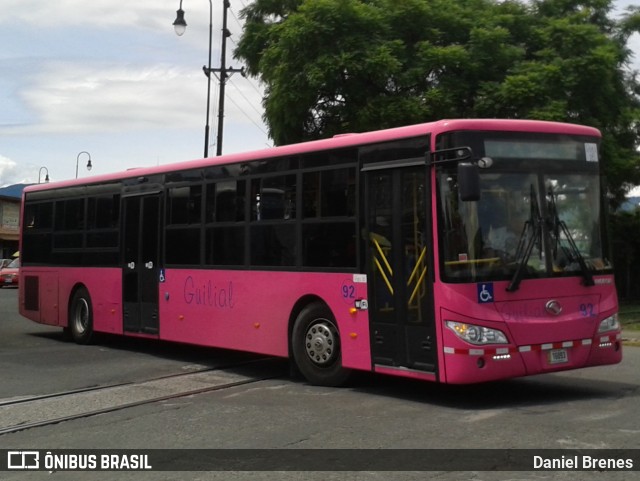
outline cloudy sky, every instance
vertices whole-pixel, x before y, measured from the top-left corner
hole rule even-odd
[[[109,0],[2,0],[3,14],[0,18],[0,154],[0,186],[43,180],[47,171],[52,181],[74,178],[78,162],[80,177],[198,158],[203,156],[207,80],[202,71],[208,55],[209,2],[202,0],[183,0],[187,30],[183,37],[176,36],[172,25],[181,0],[138,0],[134,2],[116,2]],[[258,81],[236,74],[227,82],[225,108],[223,153],[265,148],[271,145],[262,120],[261,89]],[[227,66],[241,67],[230,55],[242,31],[238,12],[252,0],[232,0],[227,23],[232,35],[227,44]],[[220,66],[222,0],[213,0],[213,45],[212,68]],[[212,76],[211,126],[209,155],[216,155],[218,80]],[[640,41],[636,36],[630,46],[635,51],[635,68],[640,70]],[[90,154],[93,168],[89,174],[85,167]],[[620,7],[632,4],[632,0],[617,0]]]
[[[0,186],[21,182],[36,182],[48,172],[52,181],[75,178],[76,163],[79,163],[79,177],[203,157],[207,80],[202,70],[208,56],[209,1],[183,0],[187,30],[181,38],[176,35],[172,26],[180,0],[138,0],[134,2],[115,2],[111,0],[2,0],[3,14],[0,18],[0,157]],[[236,72],[226,84],[223,152],[228,153],[271,146],[262,118],[261,89],[257,80],[244,78]],[[251,0],[232,0],[228,16],[228,27],[233,36],[227,40],[227,66],[240,67],[230,54],[242,31],[238,12]],[[220,67],[222,1],[213,0],[213,44],[212,67]],[[218,80],[212,75],[212,89],[209,155],[216,155]],[[93,167],[90,173],[85,169],[90,154]]]

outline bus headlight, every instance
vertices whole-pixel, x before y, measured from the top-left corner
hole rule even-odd
[[[475,345],[496,344],[507,344],[508,342],[506,336],[502,331],[485,327],[478,326],[470,324],[451,321],[446,321],[446,325],[450,329],[460,338],[465,341]]]
[[[608,317],[600,322],[598,330],[598,333],[600,333],[617,330],[621,327],[618,320],[618,313]]]

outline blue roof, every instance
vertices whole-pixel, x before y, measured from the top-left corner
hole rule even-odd
[[[19,199],[21,198],[23,189],[27,186],[32,184],[16,184],[0,188],[0,197],[12,198]]]

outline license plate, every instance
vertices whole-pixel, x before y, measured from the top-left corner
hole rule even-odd
[[[568,363],[568,353],[566,349],[557,349],[549,351],[548,356],[548,360],[549,364],[553,364]]]

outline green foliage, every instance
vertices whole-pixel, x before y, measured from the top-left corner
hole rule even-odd
[[[628,299],[640,299],[640,271],[636,267],[640,258],[640,208],[630,212],[620,211],[611,216],[610,223],[610,233],[613,240],[613,260],[616,273],[616,283],[620,297]]]
[[[364,131],[452,117],[485,117],[534,118],[588,124],[603,130],[603,158],[613,202],[619,202],[630,185],[640,183],[637,150],[640,138],[640,86],[634,72],[629,71],[630,53],[626,46],[629,35],[640,30],[640,8],[632,8],[620,21],[610,18],[611,0],[541,0],[530,2],[509,0],[257,0],[243,11],[245,30],[234,55],[247,63],[249,73],[260,78],[266,86],[264,102],[266,121],[276,145],[331,136],[338,133]]]

